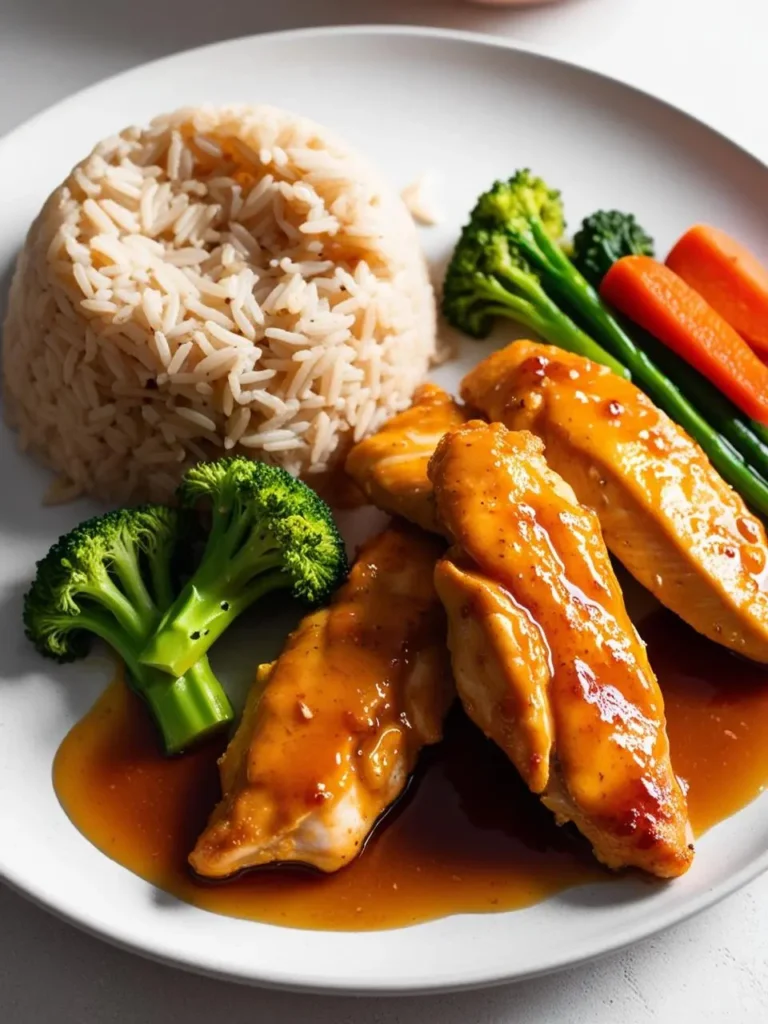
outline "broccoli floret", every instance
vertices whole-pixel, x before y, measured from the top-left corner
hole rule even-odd
[[[184,676],[176,679],[140,663],[139,655],[174,596],[170,566],[177,534],[177,513],[160,505],[114,511],[88,520],[60,538],[38,564],[35,579],[25,598],[23,616],[26,635],[41,655],[63,663],[87,656],[94,635],[109,644],[125,662],[131,687],[144,698],[158,726],[167,753],[177,753],[201,737],[221,728],[232,720],[233,714],[228,699],[204,658]]]
[[[541,179],[535,176],[527,169],[522,169],[506,182],[497,181],[488,192],[481,195],[477,202],[473,216],[485,222],[514,228],[521,240],[529,236],[534,244],[537,236],[544,237],[556,243],[563,237],[566,225],[560,191],[552,189]]]
[[[200,564],[164,617],[142,654],[142,662],[177,675],[196,662],[245,609],[259,598],[273,591],[286,590],[310,607],[324,602],[347,574],[345,548],[327,505],[308,487],[279,468],[240,456],[194,466],[186,473],[178,492],[182,506],[210,505],[211,525]]]
[[[627,255],[655,255],[653,238],[638,223],[633,214],[602,210],[594,213],[583,220],[580,230],[574,235],[571,258],[579,271],[597,289],[604,276],[615,262]]]
[[[479,198],[453,254],[444,280],[442,310],[447,320],[455,327],[476,338],[486,338],[498,316],[511,319],[556,345],[609,366],[617,373],[628,376],[624,367],[581,329],[558,305],[549,293],[552,284],[569,275],[580,277],[557,245],[564,229],[564,219],[559,195],[525,169],[506,182],[498,182]]]

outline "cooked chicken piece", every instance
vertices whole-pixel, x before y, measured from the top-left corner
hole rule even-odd
[[[685,873],[693,857],[685,796],[671,766],[662,696],[642,644],[629,618],[594,513],[578,504],[569,486],[545,464],[541,441],[527,432],[509,432],[503,425],[474,421],[443,438],[430,465],[438,516],[456,543],[438,566],[434,578],[449,619],[449,641],[457,687],[469,716],[507,752],[529,786],[561,822],[572,820],[593,845],[597,857],[611,868],[635,866],[665,878]]]
[[[464,423],[468,417],[456,401],[436,385],[427,383],[417,390],[411,407],[386,422],[380,430],[353,447],[346,460],[346,470],[373,504],[387,512],[400,515],[430,531],[437,532],[431,484],[427,475],[428,463],[441,437],[448,431]]]
[[[596,511],[608,547],[634,577],[688,624],[712,640],[756,661],[768,663],[768,544],[763,524],[749,512],[740,496],[719,477],[700,448],[635,386],[615,375],[606,368],[558,349],[529,341],[517,341],[486,359],[464,378],[462,397],[487,419],[501,422],[512,429],[528,429],[544,440],[547,462],[571,484],[579,500]]]
[[[470,718],[503,749],[533,792],[544,793],[549,781],[554,729],[549,697],[550,659],[547,643],[539,625],[505,588],[484,574],[460,548],[454,548],[437,564],[435,578],[436,587],[448,615],[449,637],[454,675],[462,704]]]
[[[347,581],[327,608],[307,616],[291,636],[275,664],[261,669],[238,730],[220,764],[223,796],[189,858],[194,871],[209,878],[225,877],[242,869],[272,862],[298,861],[332,873],[350,862],[361,851],[365,838],[381,814],[402,792],[422,747],[441,739],[443,720],[454,693],[446,641],[445,615],[432,583],[435,562],[445,547],[440,540],[405,525],[388,529],[363,547]]]

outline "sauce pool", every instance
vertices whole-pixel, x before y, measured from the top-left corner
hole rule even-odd
[[[563,889],[614,877],[596,863],[587,845],[570,827],[558,828],[549,814],[525,787],[501,752],[481,735],[457,707],[449,714],[444,742],[426,752],[407,794],[379,825],[358,861],[334,875],[324,876],[299,868],[266,868],[223,883],[207,884],[193,878],[185,860],[220,793],[216,761],[224,747],[216,743],[171,761],[160,756],[151,724],[138,699],[117,679],[63,741],[53,765],[54,784],[59,800],[75,826],[105,854],[161,889],[195,905],[219,913],[296,927],[358,930],[394,927],[456,913],[515,909],[535,903]],[[735,658],[691,631],[667,612],[655,612],[640,628],[666,700],[669,737],[675,770],[687,783],[690,818],[697,835],[744,806],[768,785],[768,670]]]

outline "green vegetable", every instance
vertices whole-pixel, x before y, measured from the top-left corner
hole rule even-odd
[[[256,600],[274,591],[287,590],[310,606],[325,601],[348,572],[344,546],[327,505],[308,487],[279,468],[239,457],[198,464],[186,473],[178,492],[181,504],[187,507],[210,503],[211,525],[201,562],[160,623],[141,655],[142,662],[178,676],[196,663],[231,623]]]
[[[661,343],[643,332],[639,343],[660,369],[736,450],[755,473],[768,480],[768,432],[764,426],[743,415],[738,408],[701,374]]]
[[[638,223],[632,214],[615,211],[601,211],[594,213],[583,220],[581,227],[573,239],[571,258],[579,272],[597,289],[605,274],[618,259],[631,254],[655,256],[653,240]]]
[[[741,413],[734,404],[696,370],[659,342],[637,328],[632,328],[633,337],[657,366],[707,420],[744,458],[749,466],[762,476],[768,479],[768,429]],[[653,239],[636,220],[634,216],[616,211],[598,211],[585,219],[573,240],[572,261],[595,288],[599,288],[603,278],[614,263],[625,256],[634,254],[654,256]]]
[[[554,344],[608,366],[623,376],[628,376],[624,367],[575,324],[547,294],[545,277],[548,271],[528,257],[536,246],[536,235],[560,239],[564,226],[559,194],[551,191],[526,171],[521,171],[508,182],[497,182],[490,191],[480,197],[460,238],[447,271],[443,291],[443,313],[452,325],[476,338],[486,337],[497,317],[507,317],[527,327]]]
[[[108,643],[125,662],[131,687],[145,700],[160,731],[167,754],[178,753],[198,739],[226,726],[234,716],[227,697],[204,657],[176,679],[140,663],[139,655],[173,598],[171,564],[179,523],[176,512],[163,506],[146,506],[109,513],[86,521],[58,540],[38,564],[36,577],[25,598],[23,615],[26,635],[42,655],[63,663],[85,657],[94,635]]]
[[[518,171],[508,182],[498,182],[478,200],[453,254],[444,285],[443,311],[451,324],[476,337],[484,337],[496,316],[505,315],[535,330],[541,337],[561,347],[605,364],[629,377],[698,442],[718,471],[757,512],[768,516],[768,483],[750,469],[729,441],[717,432],[617,322],[590,283],[584,278],[559,245],[563,222],[558,193],[526,170]],[[521,301],[521,285],[532,286],[538,286],[564,321],[579,331],[578,337],[566,330],[551,330],[550,306],[536,318],[531,311],[540,311],[531,297]],[[600,355],[590,355],[584,341],[597,348]]]

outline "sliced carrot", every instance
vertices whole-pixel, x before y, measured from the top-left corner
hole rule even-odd
[[[768,356],[768,270],[743,246],[721,230],[705,225],[696,225],[684,234],[675,245],[667,257],[666,264],[694,289],[762,356]]]
[[[768,426],[768,368],[755,354],[740,336],[701,296],[665,265],[647,256],[627,256],[616,262],[603,279],[600,289],[602,298],[649,332],[697,369],[734,402],[745,414]]]

